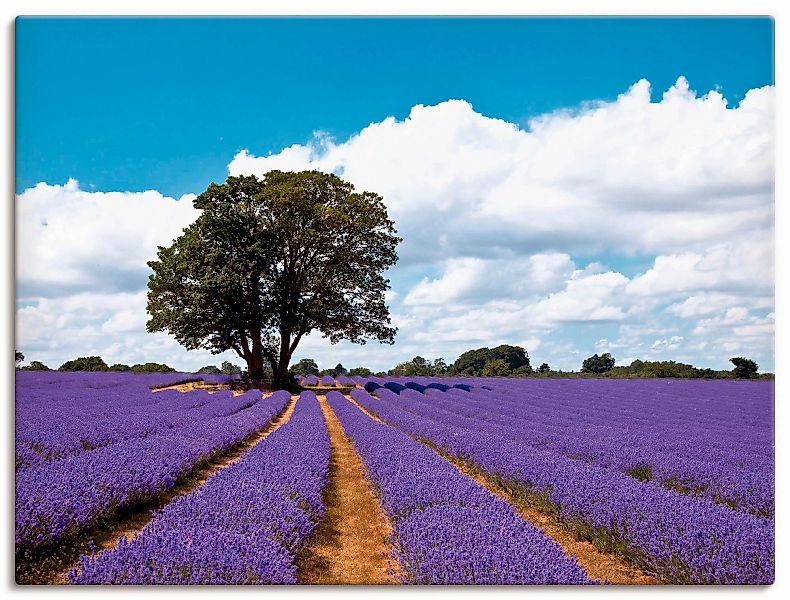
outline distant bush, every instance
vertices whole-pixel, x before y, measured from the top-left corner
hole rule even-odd
[[[500,359],[507,363],[510,371],[515,371],[521,367],[530,365],[529,357],[525,349],[519,346],[513,346],[504,344],[493,348],[486,347],[470,350],[461,354],[452,365],[451,374],[457,375],[480,376],[485,366],[488,362]]]
[[[361,376],[366,377],[371,375],[371,370],[365,367],[355,367],[348,372],[349,376]]]
[[[627,366],[618,366],[603,374],[607,377],[618,378],[628,378],[632,377],[645,378],[731,378],[731,373],[727,371],[715,371],[711,369],[701,369],[689,364],[672,361],[644,361],[637,359]]]
[[[525,377],[533,374],[533,368],[529,365],[523,365],[512,371],[511,375],[517,377]]]
[[[581,373],[590,373],[601,374],[611,370],[615,364],[615,360],[610,353],[605,353],[601,355],[596,354],[584,360],[582,364]]]
[[[348,373],[347,369],[341,364],[343,363],[338,363],[334,368],[330,374],[334,377],[336,377],[340,375],[347,375]]]
[[[29,365],[21,367],[20,370],[37,371],[49,371],[50,369],[48,366],[39,361],[31,361]]]
[[[152,362],[148,362],[143,364],[136,364],[131,367],[131,371],[137,373],[160,372],[175,372],[175,369],[169,366],[169,365]]]
[[[223,361],[221,365],[220,370],[222,374],[230,375],[234,375],[241,374],[242,368],[227,361]]]
[[[311,358],[305,358],[300,360],[289,368],[289,373],[307,376],[312,375],[318,375],[320,371],[315,360]]]
[[[734,357],[729,360],[736,366],[732,371],[732,376],[736,378],[743,379],[753,378],[757,376],[758,364],[753,360],[742,357]]]
[[[129,365],[118,363],[117,363],[110,366],[109,369],[111,371],[126,372],[131,371],[131,367]]]
[[[509,364],[503,359],[494,359],[486,363],[482,369],[481,376],[486,377],[507,377],[511,372]]]
[[[420,356],[416,356],[411,360],[406,362],[400,363],[388,372],[388,375],[393,376],[413,377],[414,376],[438,376],[447,374],[448,367],[443,358],[438,358],[434,360],[426,359]]]
[[[58,369],[58,371],[108,371],[109,367],[101,357],[97,356],[89,356],[87,357],[80,357],[63,363]]]
[[[200,368],[196,373],[203,374],[209,374],[216,375],[221,374],[221,370],[216,366],[212,365],[208,365]]]

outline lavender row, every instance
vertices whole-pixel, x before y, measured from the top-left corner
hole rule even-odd
[[[52,414],[46,423],[37,424],[35,430],[25,429],[21,423],[17,441],[17,469],[30,468],[123,441],[146,437],[161,432],[172,433],[180,427],[192,427],[195,423],[233,414],[251,406],[261,397],[258,393],[235,396],[229,391],[211,393],[201,390],[187,392],[165,391],[156,394],[164,396],[157,405],[147,404],[135,405],[135,400],[146,400],[146,392],[141,392],[137,396],[129,395],[126,399],[131,406],[108,406],[87,414],[76,413],[64,418]],[[58,427],[50,426],[57,421]]]
[[[487,398],[507,403],[512,410],[520,411],[532,421],[561,426],[576,423],[612,426],[615,435],[620,425],[626,425],[644,434],[669,436],[669,444],[677,438],[691,439],[705,434],[709,443],[691,449],[700,458],[711,446],[750,452],[770,461],[773,455],[773,383],[769,381],[638,380],[586,379],[582,380],[497,378],[493,379],[471,380],[478,391],[488,388],[494,391]]]
[[[133,540],[122,539],[115,549],[92,556],[82,556],[78,568],[69,573],[70,582],[79,584],[296,584],[295,556],[324,514],[322,492],[327,482],[330,445],[326,425],[315,395],[311,392],[303,392],[289,421],[256,445],[236,463],[209,478],[205,484],[193,493],[178,498],[157,514]]]
[[[681,454],[692,459],[719,461],[723,459],[733,464],[744,462],[751,468],[759,468],[771,463],[773,458],[773,384],[769,381],[750,382],[736,381],[635,381],[617,382],[594,380],[573,386],[559,379],[553,387],[541,388],[512,381],[494,384],[494,396],[507,407],[518,408],[531,420],[560,427],[569,424],[612,428],[617,434],[637,432],[645,447],[659,447],[662,451]],[[707,444],[693,444],[701,437],[705,437]],[[722,456],[722,449],[730,456]]]
[[[625,547],[635,564],[664,581],[676,583],[772,583],[774,571],[774,538],[773,521],[728,509],[707,499],[680,495],[650,483],[643,483],[616,471],[577,461],[471,428],[465,429],[444,422],[444,414],[433,414],[428,405],[418,404],[407,394],[397,395],[385,390],[376,390],[383,398],[375,398],[360,389],[351,391],[355,399],[390,423],[416,437],[427,439],[449,452],[469,459],[488,472],[548,498],[556,508],[558,517],[569,524],[583,525],[588,535],[605,538]]]
[[[698,437],[683,444],[672,443],[669,431],[658,439],[653,439],[627,421],[614,419],[607,425],[567,422],[557,427],[548,427],[532,416],[531,407],[514,406],[516,402],[504,401],[489,393],[444,393],[427,388],[424,395],[411,390],[401,392],[414,400],[431,405],[432,409],[440,412],[445,420],[463,428],[472,428],[489,434],[517,440],[521,444],[559,453],[567,457],[628,473],[636,473],[643,478],[652,479],[670,488],[707,496],[734,508],[762,516],[772,516],[774,502],[772,464],[765,464],[762,469],[747,469],[734,464],[744,455],[720,449],[703,460],[688,458],[681,451],[682,446],[700,446]]]
[[[154,393],[148,387],[152,385],[163,385],[189,376],[184,374],[142,375],[123,373],[97,373],[19,372],[17,376],[16,411],[16,468],[24,468],[122,440],[148,435],[159,429],[178,425],[172,420],[181,418],[181,423],[200,418],[210,418],[223,413],[185,415],[190,410],[230,396],[229,391],[212,398],[205,392],[194,392],[187,394],[169,390]]]
[[[359,453],[368,474],[378,491],[384,509],[393,522],[393,553],[403,569],[406,582],[418,584],[548,584],[591,583],[586,574],[574,559],[565,555],[559,544],[517,515],[510,505],[492,494],[461,473],[431,450],[400,432],[371,419],[337,392],[328,392],[327,399]]]
[[[349,377],[343,375],[339,375],[336,377],[325,375],[320,377],[313,375],[304,376],[300,375],[295,376],[297,382],[301,385],[308,386],[336,386],[355,385],[356,381]]]
[[[81,532],[102,516],[110,515],[116,510],[154,497],[171,488],[179,478],[216,453],[224,451],[267,425],[291,401],[288,392],[277,392],[240,412],[139,439],[124,441],[19,472],[16,479],[16,541],[18,553],[55,541],[62,537]],[[247,392],[248,400],[260,398],[260,392]]]
[[[650,479],[676,491],[704,496],[759,516],[772,516],[774,507],[772,402],[773,392],[772,382],[705,381],[659,381],[468,379],[476,382],[471,394],[449,392],[445,395],[426,389],[427,401],[445,409],[458,422],[462,416],[479,428],[483,421],[491,432],[515,438],[523,444],[558,452],[565,456]],[[482,389],[482,383],[494,391]]]

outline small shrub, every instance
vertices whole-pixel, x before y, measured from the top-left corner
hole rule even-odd
[[[638,464],[628,470],[627,473],[630,476],[640,481],[648,481],[652,480],[653,476],[653,470],[651,465],[647,464]]]
[[[173,372],[176,370],[168,365],[152,362],[148,362],[143,364],[136,364],[131,367],[132,372],[138,373],[157,372]]]
[[[61,371],[108,371],[109,367],[101,357],[97,356],[89,356],[85,357],[80,357],[66,362],[61,365],[58,370]]]

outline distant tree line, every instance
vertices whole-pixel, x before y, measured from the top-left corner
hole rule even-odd
[[[108,371],[141,373],[154,372],[174,372],[175,369],[163,363],[150,362],[139,364],[135,364],[131,366],[119,363],[108,365],[100,356],[85,356],[66,361],[56,370],[63,372],[83,371],[98,372],[110,372]],[[52,369],[40,361],[31,361],[29,365],[25,366],[19,366],[18,370],[43,371],[48,371]],[[24,360],[24,356],[21,352],[17,352],[15,357],[17,364]]]
[[[402,377],[427,376],[512,377],[599,377],[622,378],[737,378],[741,379],[774,378],[772,373],[759,373],[756,361],[742,357],[731,358],[734,370],[715,370],[673,361],[645,361],[637,359],[627,366],[615,366],[615,359],[610,353],[596,354],[583,360],[579,371],[565,371],[552,369],[548,363],[543,362],[534,370],[527,351],[520,346],[502,345],[493,348],[483,347],[464,352],[449,366],[443,358],[429,359],[419,356],[398,364],[390,370],[377,372],[376,376],[398,376]],[[301,360],[290,369],[293,374],[336,376],[340,374],[368,376],[374,374],[370,369],[360,367],[346,371],[340,363],[333,369],[320,370],[314,359],[307,358]]]
[[[341,375],[350,376],[369,376],[374,373],[369,369],[364,367],[356,367],[349,370],[344,367],[342,363],[338,363],[334,368],[321,370],[315,360],[311,358],[304,358],[299,361],[290,367],[289,372],[292,375],[300,375],[307,376],[311,375],[320,376],[328,375],[334,377]]]
[[[426,376],[511,377],[589,377],[634,378],[773,379],[773,373],[758,373],[758,364],[753,360],[743,357],[734,357],[730,359],[734,366],[733,370],[713,370],[671,360],[665,361],[645,361],[637,359],[626,366],[615,366],[615,358],[609,353],[595,354],[583,360],[579,371],[554,370],[545,361],[536,369],[532,368],[527,351],[519,346],[501,345],[494,348],[483,347],[464,352],[449,366],[443,358],[429,359],[419,356],[398,364],[388,371],[375,372],[363,366],[347,369],[339,362],[334,368],[321,369],[313,358],[303,358],[290,367],[289,373],[293,375],[340,376],[399,376],[403,377]],[[119,363],[108,365],[100,356],[85,356],[64,362],[57,371],[107,371],[145,373],[150,372],[174,372],[175,369],[166,364],[151,362],[131,366]],[[202,367],[197,373],[206,374],[246,375],[240,366],[224,361],[219,367],[212,365]],[[39,361],[31,361],[27,366],[19,366],[25,358],[23,353],[16,351],[15,364],[19,370],[45,371],[51,368]]]
[[[213,365],[204,366],[196,372],[200,374],[212,374],[217,375],[221,374],[230,375],[237,375],[243,373],[242,367],[231,363],[227,361],[222,362],[220,367]]]

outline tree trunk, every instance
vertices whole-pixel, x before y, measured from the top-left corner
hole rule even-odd
[[[277,365],[273,369],[273,387],[276,389],[289,389],[293,382],[289,379],[288,372],[291,356],[290,346],[291,342],[290,332],[281,330],[280,341],[280,351]]]
[[[258,348],[258,352],[252,351],[247,359],[247,366],[249,378],[252,381],[258,381],[263,379],[264,375],[263,365],[264,363],[261,351]]]
[[[264,364],[263,349],[259,331],[253,332],[251,350],[247,359],[248,371],[248,375],[251,382],[259,381],[263,379],[263,366]]]

